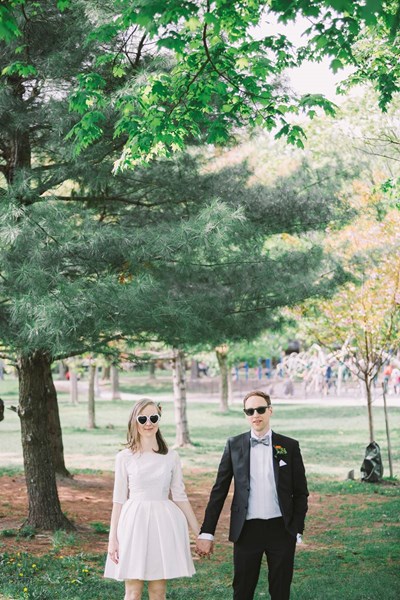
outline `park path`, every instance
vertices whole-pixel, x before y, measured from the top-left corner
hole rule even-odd
[[[252,389],[258,389],[271,394],[273,405],[295,405],[332,407],[339,406],[365,406],[366,400],[357,388],[346,390],[346,395],[338,395],[334,394],[326,395],[314,392],[305,398],[302,390],[295,386],[295,393],[291,396],[285,396],[281,391],[279,384],[275,386],[275,392],[270,390],[271,384],[263,381],[245,389],[235,390],[233,394],[233,406],[240,406],[244,395]],[[188,389],[187,394],[187,403],[197,402],[213,404],[219,404],[219,393],[210,392],[206,389],[202,391],[192,391]],[[144,397],[144,393],[136,394],[129,392],[120,392],[121,400],[133,402],[137,401]],[[111,392],[106,385],[101,385],[95,400],[111,400]],[[56,392],[69,393],[69,382],[65,380],[55,380]],[[388,394],[386,400],[388,407],[400,407],[400,395]],[[154,397],[159,401],[164,403],[173,402],[172,393],[157,393]],[[78,383],[79,393],[83,398],[87,398],[88,382],[84,380]],[[377,390],[373,399],[374,406],[383,407],[383,397],[381,392]],[[154,382],[149,382],[149,387]]]

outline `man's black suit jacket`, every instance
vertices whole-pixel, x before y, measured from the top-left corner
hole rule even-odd
[[[234,493],[232,502],[229,539],[235,543],[238,539],[246,519],[250,488],[250,431],[228,439],[219,467],[215,483],[212,489],[200,533],[215,533],[216,526],[233,478],[234,482]],[[304,466],[298,442],[291,438],[272,432],[273,458],[273,464],[278,500],[286,528],[294,537],[299,533],[303,533],[305,517],[307,510],[307,502],[308,492]]]

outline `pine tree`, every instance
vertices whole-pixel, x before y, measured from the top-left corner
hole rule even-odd
[[[49,529],[71,526],[59,505],[55,480],[56,456],[63,455],[57,432],[51,439],[50,432],[60,430],[57,419],[47,417],[50,405],[56,408],[50,368],[54,360],[87,352],[101,353],[111,340],[128,339],[139,342],[156,339],[177,347],[251,337],[275,321],[275,308],[318,293],[325,293],[342,277],[312,240],[306,239],[297,247],[268,247],[266,237],[286,230],[294,233],[322,227],[335,215],[336,206],[323,195],[302,197],[300,203],[293,182],[286,191],[278,193],[257,188],[250,192],[245,169],[228,169],[220,173],[202,173],[194,158],[184,155],[175,161],[163,161],[112,176],[112,167],[124,143],[112,135],[117,116],[110,107],[103,122],[103,135],[76,157],[67,135],[76,122],[70,112],[67,96],[75,83],[76,74],[91,70],[96,54],[89,35],[102,13],[87,10],[99,4],[54,2],[50,1],[16,3],[20,36],[1,43],[0,120],[0,170],[2,174],[0,213],[0,339],[18,364],[20,388],[19,411],[29,505],[27,522],[35,527]],[[132,70],[157,68],[145,57],[141,58],[139,38]],[[110,76],[115,65],[105,64],[102,75],[111,89],[116,79]],[[86,133],[96,138],[92,120]],[[320,215],[318,219],[309,219],[309,213]],[[61,11],[63,5],[72,4],[70,9]],[[84,102],[94,101],[91,93]]]

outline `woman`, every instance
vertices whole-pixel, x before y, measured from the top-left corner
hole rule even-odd
[[[142,399],[133,408],[128,425],[127,448],[118,453],[116,459],[114,489],[107,562],[104,577],[125,581],[125,600],[141,600],[144,581],[148,581],[149,600],[166,600],[166,580],[178,577],[191,576],[195,573],[189,545],[188,523],[196,537],[199,531],[198,523],[185,492],[179,456],[176,452],[168,449],[159,429],[161,407],[149,399]],[[170,492],[173,501],[169,500]]]

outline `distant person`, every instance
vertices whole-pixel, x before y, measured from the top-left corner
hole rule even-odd
[[[0,380],[3,380],[4,378],[4,363],[3,359],[0,358]]]
[[[399,393],[400,389],[400,369],[396,367],[393,367],[392,372],[390,378],[390,382],[393,387],[393,391],[396,395]]]
[[[298,441],[274,432],[270,427],[270,420],[273,412],[269,395],[261,391],[252,391],[245,396],[243,403],[250,431],[228,439],[219,467],[215,483],[211,492],[196,549],[199,556],[209,556],[213,551],[213,542],[216,526],[233,478],[235,485],[232,503],[229,539],[234,543],[234,565],[233,600],[253,600],[259,576],[263,554],[267,555],[270,600],[289,600],[293,570],[296,540],[303,533],[308,493],[304,467]]]
[[[284,383],[283,390],[283,392],[285,396],[293,396],[294,394],[294,385],[292,380],[291,377],[288,377]]]
[[[202,374],[205,376],[209,375],[208,374],[208,366],[204,361],[200,361],[198,364],[198,369],[199,375]]]
[[[4,402],[0,397],[0,421],[4,420]]]
[[[115,478],[108,553],[104,577],[125,581],[125,600],[141,600],[144,581],[148,581],[149,600],[166,600],[166,580],[181,577],[191,577],[195,571],[190,551],[188,524],[197,536],[199,531],[199,525],[186,495],[179,456],[175,451],[169,450],[159,428],[161,407],[150,399],[142,399],[134,405],[129,421],[127,447],[116,455]],[[171,492],[172,501],[168,498]]]
[[[326,367],[324,377],[324,393],[325,395],[329,395],[329,393],[332,383],[333,369],[331,364],[329,363]]]
[[[391,364],[390,363],[385,366],[385,367],[383,371],[383,382],[384,392],[388,392],[389,381],[390,381],[393,368]]]

